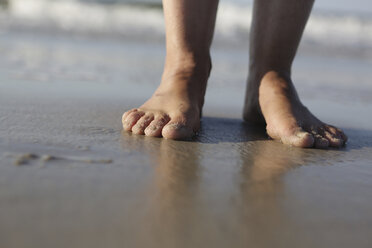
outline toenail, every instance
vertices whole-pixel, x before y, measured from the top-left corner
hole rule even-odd
[[[178,123],[172,123],[174,124],[170,124],[169,127],[176,129],[179,129],[185,126]]]

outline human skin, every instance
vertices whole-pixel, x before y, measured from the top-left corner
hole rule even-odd
[[[291,67],[307,21],[313,5],[313,0],[255,0],[253,11],[253,19],[250,40],[250,55],[249,74],[243,116],[244,120],[266,124],[267,133],[273,139],[278,140],[285,144],[301,147],[311,147],[322,148],[343,146],[348,139],[341,129],[322,122],[313,115],[301,102],[291,79]],[[151,98],[138,108],[125,112],[122,119],[124,129],[135,134],[144,134],[148,136],[159,136],[170,139],[184,139],[192,136],[200,129],[200,119],[208,77],[211,69],[210,48],[212,40],[218,3],[218,0],[163,0],[166,29],[166,59],[161,83]]]

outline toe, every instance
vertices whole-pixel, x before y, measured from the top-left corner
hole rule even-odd
[[[331,137],[334,137],[339,140],[342,140],[342,142],[341,146],[345,144],[347,142],[348,138],[341,129],[331,126],[327,125],[325,129],[333,136]]]
[[[287,136],[282,136],[281,139],[282,143],[293,146],[306,148],[307,147],[313,147],[314,143],[314,138],[310,133],[306,132],[301,129],[301,130],[296,131],[292,134]]]
[[[330,144],[328,140],[320,135],[318,134],[314,134],[315,141],[314,144],[315,148],[325,149],[325,148],[329,147]]]
[[[337,136],[341,137],[343,139],[344,143],[345,144],[348,140],[348,139],[347,135],[343,132],[344,131],[338,128],[336,128],[337,132]]]
[[[169,122],[170,118],[166,115],[160,115],[162,116],[157,116],[147,127],[144,131],[145,135],[147,136],[158,137],[162,135],[162,130],[165,125]]]
[[[142,116],[132,128],[133,129],[131,129],[134,134],[144,134],[144,131],[152,121],[154,118],[153,114],[144,114],[146,115]]]
[[[162,136],[167,139],[173,139],[177,140],[186,139],[190,138],[195,135],[195,131],[199,129],[200,122],[199,117],[200,116],[189,116],[186,114],[179,114],[181,115],[172,116],[170,121],[166,124],[162,130]]]
[[[324,138],[326,138],[329,142],[329,146],[334,147],[340,147],[344,145],[344,141],[340,136],[336,136],[336,135],[328,131],[325,131],[324,134]]]
[[[182,123],[178,122],[171,122],[164,126],[164,127],[162,131],[162,136],[167,139],[174,139],[176,140],[189,138],[193,136],[194,134],[194,132],[192,128]]]
[[[129,131],[132,129],[132,128],[136,123],[145,113],[141,111],[135,111],[130,113],[129,113],[123,121],[123,126],[124,130]]]
[[[125,121],[129,114],[133,113],[134,112],[139,111],[136,109],[132,109],[130,110],[125,112],[122,116],[122,123],[124,124]]]

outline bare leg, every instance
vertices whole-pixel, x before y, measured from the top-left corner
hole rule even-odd
[[[132,132],[136,134],[144,134],[148,136],[161,136],[172,139],[180,139],[190,137],[199,129],[201,112],[204,101],[204,97],[207,81],[211,68],[211,64],[209,50],[212,40],[217,8],[218,4],[218,0],[205,0],[201,1],[195,0],[163,0],[166,29],[166,59],[161,83],[151,98],[140,107],[124,113],[122,120],[124,129]]]
[[[267,132],[271,138],[279,140],[283,143],[301,147],[312,147],[325,148],[329,146],[340,147],[346,142],[347,138],[341,130],[320,121],[301,103],[291,80],[291,67],[305,26],[313,5],[313,0],[255,0],[254,8],[250,48],[250,66],[244,112],[244,119],[250,121],[262,121],[267,123]]]

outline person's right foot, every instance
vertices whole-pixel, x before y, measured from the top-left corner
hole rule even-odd
[[[210,62],[202,65],[195,65],[183,67],[182,69],[169,69],[165,70],[161,84],[154,93],[153,96],[140,107],[128,111],[123,114],[122,121],[124,130],[129,131],[135,134],[143,134],[147,136],[162,137],[170,139],[184,139],[192,137],[200,128],[200,118],[203,104],[207,81],[210,70]]]

